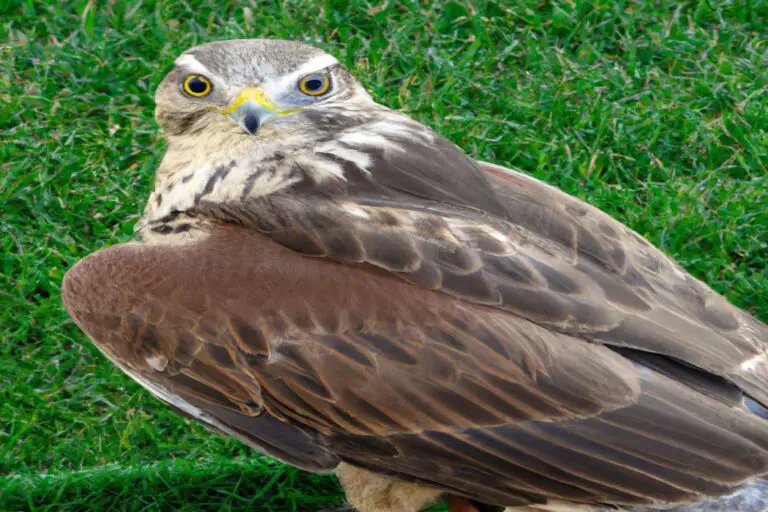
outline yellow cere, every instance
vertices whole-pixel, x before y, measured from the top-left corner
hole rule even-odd
[[[240,90],[237,96],[232,100],[228,106],[224,108],[216,109],[219,113],[226,114],[234,112],[244,103],[250,101],[254,102],[266,109],[279,115],[283,115],[299,111],[301,108],[283,109],[279,109],[277,105],[268,97],[262,88],[256,88],[248,87]]]

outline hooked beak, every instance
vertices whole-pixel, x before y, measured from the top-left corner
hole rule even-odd
[[[226,108],[218,109],[219,112],[226,115],[234,122],[249,134],[256,134],[264,123],[273,118],[278,116],[280,112],[276,104],[269,99],[263,89],[259,88],[244,88],[238,94],[230,103]]]

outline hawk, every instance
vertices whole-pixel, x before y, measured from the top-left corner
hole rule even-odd
[[[454,511],[506,507],[510,510],[761,511],[768,506],[768,491],[762,478],[768,471],[768,327],[724,299],[631,229],[599,210],[525,174],[474,159],[426,126],[375,102],[337,58],[309,45],[281,40],[233,40],[202,45],[184,52],[156,90],[156,118],[168,144],[133,242],[102,249],[84,258],[66,273],[61,292],[70,316],[110,361],[156,396],[183,414],[289,464],[313,472],[338,472],[350,503],[363,512],[414,512],[442,498]]]

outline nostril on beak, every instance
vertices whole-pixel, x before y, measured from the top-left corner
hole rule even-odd
[[[243,127],[249,134],[255,134],[259,129],[261,124],[260,119],[258,115],[254,113],[249,113],[244,116],[242,121]]]

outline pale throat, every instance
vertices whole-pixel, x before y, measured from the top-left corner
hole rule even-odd
[[[192,211],[200,200],[217,203],[237,203],[245,199],[269,195],[297,183],[302,178],[293,172],[291,162],[312,151],[312,141],[304,134],[285,135],[278,137],[245,137],[222,131],[205,134],[201,137],[178,137],[170,139],[168,148],[155,176],[154,188],[147,202],[137,231],[149,225],[160,223],[175,212]],[[278,159],[275,155],[285,155]]]

